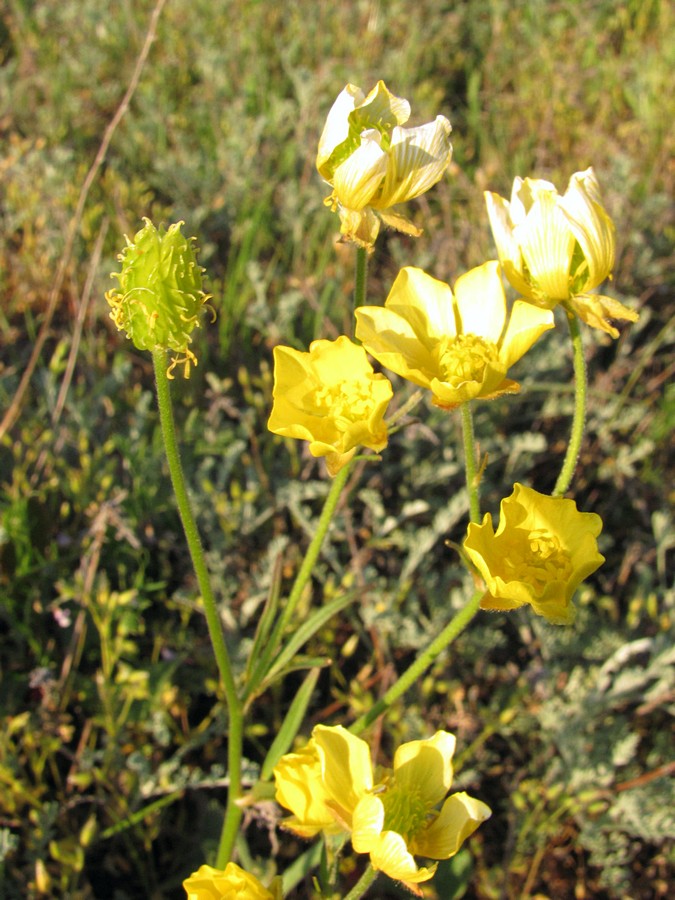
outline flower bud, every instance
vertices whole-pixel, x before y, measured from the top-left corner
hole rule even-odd
[[[126,238],[127,246],[118,258],[122,264],[121,272],[112,274],[119,282],[119,288],[106,292],[106,299],[112,308],[110,316],[119,330],[123,330],[138,349],[145,350],[167,349],[179,354],[172,358],[167,375],[178,365],[184,365],[184,377],[189,377],[190,367],[197,364],[196,356],[189,348],[192,330],[199,325],[199,314],[208,297],[202,289],[202,268],[198,265],[192,238],[185,238],[181,232],[182,222],[172,224],[166,232],[162,227],[158,230],[149,219],[144,218],[145,225],[135,236],[133,242]]]

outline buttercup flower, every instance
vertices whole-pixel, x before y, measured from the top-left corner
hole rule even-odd
[[[119,330],[123,330],[139,350],[168,349],[178,353],[169,367],[169,376],[175,365],[183,365],[185,377],[189,377],[190,367],[197,364],[196,356],[189,348],[192,330],[199,325],[199,314],[208,297],[202,289],[202,269],[197,263],[192,240],[184,237],[181,232],[182,221],[171,225],[167,231],[159,230],[146,218],[144,227],[135,236],[132,243],[126,236],[127,246],[118,258],[123,263],[121,272],[112,274],[119,282],[119,288],[106,292],[106,298],[112,309],[110,315]]]
[[[495,193],[485,192],[489,220],[505,275],[516,290],[538,306],[551,309],[561,302],[568,304],[584,322],[617,338],[619,332],[609,323],[608,318],[636,321],[639,315],[612,298],[588,293],[611,276],[615,254],[615,232],[613,223],[602,205],[598,183],[592,168],[572,175],[566,193],[561,197],[552,183],[544,180],[517,177],[514,181],[510,203]]]
[[[507,323],[506,301],[497,261],[490,261],[461,276],[455,284],[454,294],[448,285],[413,267],[402,268],[383,307],[361,307],[354,311],[357,319],[356,334],[368,352],[387,368],[418,385],[432,391],[434,405],[451,410],[461,403],[480,398],[487,399],[519,391],[519,384],[505,377],[509,367],[525,353],[545,330],[553,327],[553,313],[516,300]]]
[[[410,104],[390,93],[382,80],[367,96],[360,88],[348,83],[330,110],[319,144],[316,163],[319,173],[333,188],[333,193],[324,202],[339,213],[343,238],[372,249],[382,222],[395,229],[416,236],[422,232],[402,216],[390,211],[391,207],[421,195],[439,181],[451,162],[452,146],[449,139],[451,126],[447,118],[438,115],[435,121],[416,128],[401,127],[410,117]]]
[[[374,373],[363,348],[353,343],[344,335],[334,341],[319,340],[312,342],[308,353],[283,346],[274,348],[274,402],[268,425],[273,433],[308,441],[310,453],[316,457],[325,457],[329,473],[334,476],[352,457],[360,445],[378,452],[387,445],[387,428],[383,418],[393,393],[391,384],[385,376]]]
[[[257,878],[242,869],[230,861],[224,870],[219,870],[204,864],[183,883],[187,896],[187,900],[282,900],[281,878],[275,878],[270,890],[264,887]]]
[[[419,868],[414,859],[415,854],[438,860],[450,858],[492,812],[486,805],[462,792],[446,797],[453,778],[452,758],[456,741],[452,734],[440,731],[430,739],[403,744],[395,753],[393,769],[373,769],[368,744],[340,727],[316,726],[309,744],[298,753],[285,755],[274,770],[278,802],[295,814],[283,824],[305,838],[322,831],[329,833],[342,831],[350,833],[355,852],[369,854],[373,867],[402,882],[415,893],[420,893],[415,886],[433,876],[436,865]]]
[[[464,545],[465,551],[486,582],[487,590],[481,602],[481,608],[507,610],[529,603],[535,613],[555,624],[572,624],[576,611],[571,601],[578,585],[604,562],[604,558],[598,551],[596,539],[602,529],[602,520],[597,514],[579,512],[573,500],[549,497],[516,482],[512,495],[501,501],[499,526],[494,533],[490,513],[486,514],[481,525],[470,523]]]

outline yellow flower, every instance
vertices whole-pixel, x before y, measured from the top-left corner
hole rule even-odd
[[[308,353],[283,346],[274,348],[274,402],[268,425],[273,433],[308,441],[310,453],[316,457],[325,457],[329,473],[334,476],[351,458],[360,444],[379,453],[387,444],[387,428],[383,418],[388,404],[393,394],[391,384],[385,376],[374,373],[363,348],[353,343],[344,335],[334,341],[319,340],[312,342]]]
[[[452,758],[455,747],[455,736],[440,731],[431,739],[406,743],[396,750],[393,769],[380,769],[374,774],[368,745],[341,727],[316,726],[308,745],[302,752],[284,756],[275,769],[277,800],[296,814],[284,824],[305,838],[322,831],[329,833],[342,830],[350,833],[355,852],[369,853],[372,865],[417,893],[415,885],[432,878],[436,865],[418,868],[413,856],[420,855],[438,860],[449,858],[458,851],[462,843],[491,813],[486,805],[462,792],[446,797],[453,778]]]
[[[598,551],[596,539],[602,529],[602,520],[597,514],[579,512],[573,500],[546,496],[516,482],[512,496],[501,501],[499,526],[495,534],[490,513],[486,514],[481,525],[470,523],[464,549],[486,582],[487,590],[481,602],[482,609],[510,610],[529,603],[535,613],[555,624],[572,624],[576,611],[571,602],[578,585],[604,562],[604,558]]]
[[[230,861],[224,870],[219,870],[204,864],[183,883],[188,900],[282,900],[281,878],[275,878],[270,890],[266,888],[252,875],[248,873]]]
[[[316,165],[319,173],[333,188],[332,195],[324,202],[340,215],[343,238],[372,250],[381,222],[400,231],[416,236],[422,232],[401,215],[388,211],[391,207],[421,195],[440,180],[450,163],[452,148],[449,138],[452,126],[444,116],[438,116],[435,121],[415,128],[402,128],[410,115],[409,102],[390,93],[383,81],[379,81],[375,88],[366,96],[360,88],[349,83],[338,97],[330,111],[319,143]]]
[[[384,307],[360,307],[355,312],[357,320],[356,334],[369,353],[389,369],[418,385],[432,391],[434,404],[447,409],[477,398],[487,399],[519,391],[519,384],[505,377],[509,367],[525,353],[545,330],[553,327],[553,313],[516,300],[507,323],[506,301],[497,261],[490,261],[466,273],[457,280],[454,294],[448,285],[433,278],[419,268],[405,267],[399,272]]]
[[[584,322],[617,337],[619,332],[608,322],[608,318],[636,321],[639,315],[612,298],[588,293],[611,276],[615,255],[615,232],[613,223],[602,205],[598,183],[592,168],[572,175],[566,193],[561,197],[552,183],[544,180],[516,177],[510,203],[492,191],[485,194],[489,219],[505,275],[516,290],[538,306],[551,309],[562,302],[570,306]]]
[[[138,349],[146,350],[165,349],[175,351],[180,355],[172,359],[169,374],[176,365],[183,365],[185,378],[189,376],[190,367],[197,364],[196,356],[189,348],[192,330],[198,326],[201,310],[208,297],[202,289],[202,269],[197,263],[192,239],[185,238],[181,232],[182,221],[171,225],[167,231],[157,229],[149,219],[144,218],[145,225],[135,236],[133,242],[126,238],[127,246],[118,257],[122,264],[121,273],[111,273],[119,282],[119,288],[108,291],[105,296],[112,309],[110,315],[119,330],[123,330]]]

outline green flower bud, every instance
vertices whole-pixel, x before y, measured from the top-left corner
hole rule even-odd
[[[139,350],[165,349],[175,351],[178,355],[172,358],[167,374],[171,377],[171,372],[176,365],[184,365],[184,377],[189,377],[190,367],[197,364],[196,357],[189,347],[192,331],[199,323],[199,313],[209,297],[202,289],[202,268],[198,265],[192,239],[185,238],[181,232],[182,221],[171,225],[166,232],[161,227],[159,231],[148,218],[144,218],[145,225],[135,236],[132,243],[125,235],[127,246],[118,258],[122,264],[122,272],[110,274],[119,280],[119,288],[108,291],[105,296],[112,309],[110,316],[119,330],[123,330]]]

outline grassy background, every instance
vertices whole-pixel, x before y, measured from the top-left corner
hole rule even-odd
[[[483,616],[388,718],[378,740],[384,760],[398,743],[446,728],[458,733],[458,785],[491,804],[494,815],[426,891],[429,898],[665,898],[673,876],[672,718],[673,704],[672,476],[668,457],[674,420],[672,294],[673,9],[660,0],[524,0],[295,2],[168,0],[138,89],[90,191],[47,340],[19,418],[0,443],[0,897],[169,898],[185,896],[179,883],[215,846],[225,793],[226,720],[215,690],[210,646],[161,457],[150,362],[113,331],[103,297],[125,234],[134,234],[143,215],[168,223],[182,218],[198,240],[218,320],[198,336],[199,367],[189,382],[175,384],[187,467],[234,656],[241,665],[279,553],[290,584],[326,492],[323,471],[301,447],[265,432],[271,401],[271,351],[278,341],[299,347],[350,329],[353,253],[335,242],[336,220],[321,204],[327,191],[313,168],[316,145],[328,108],[347,80],[368,89],[380,78],[412,103],[414,125],[444,112],[453,122],[454,160],[449,177],[405,211],[426,229],[420,240],[384,234],[371,264],[370,300],[381,303],[400,265],[415,264],[448,281],[494,254],[481,191],[508,193],[515,174],[551,178],[562,190],[572,172],[594,165],[619,235],[612,292],[642,314],[616,341],[585,331],[591,386],[588,429],[574,487],[579,506],[602,514],[604,566],[580,591],[578,624],[557,630],[524,613]],[[97,0],[8,0],[0,17],[0,410],[10,407],[39,330],[83,181],[131,77],[153,7],[148,1],[103,7]],[[457,421],[423,404],[415,421],[393,437],[381,465],[360,469],[327,547],[308,604],[353,588],[356,602],[312,642],[311,656],[329,656],[304,732],[317,722],[348,723],[372,703],[467,596],[467,577],[445,540],[461,540],[466,518]],[[551,490],[562,458],[571,408],[571,365],[562,327],[518,364],[521,396],[478,407],[477,431],[488,458],[483,505],[494,512],[515,479]],[[286,867],[300,848],[274,828],[275,810],[262,804],[248,812],[240,858],[261,875]],[[299,683],[290,679],[264,697],[246,734],[252,778]],[[59,400],[71,352],[77,362],[69,391]],[[382,881],[371,897],[400,896]]]

